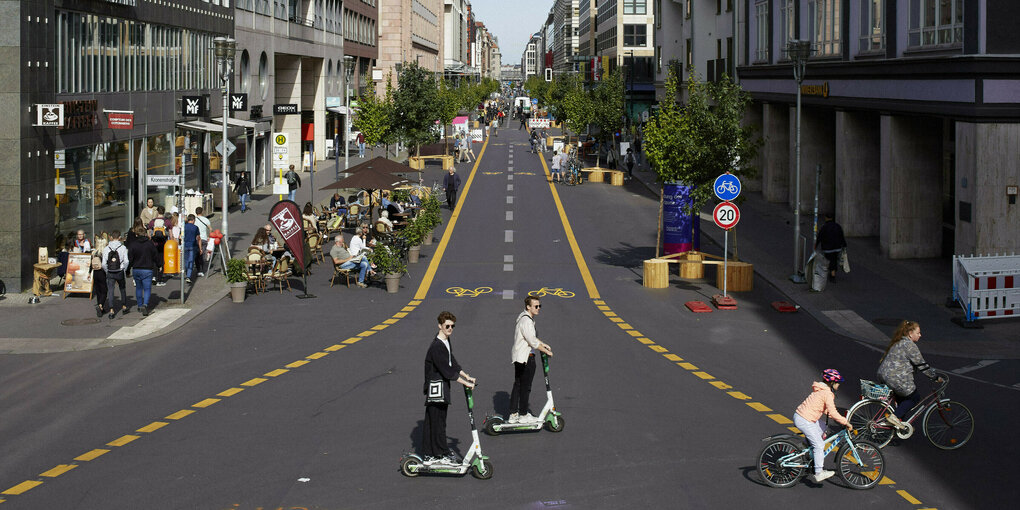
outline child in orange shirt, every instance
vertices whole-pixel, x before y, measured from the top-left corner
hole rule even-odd
[[[846,419],[837,412],[834,400],[834,393],[838,388],[843,379],[839,371],[832,369],[825,369],[822,373],[823,382],[813,382],[812,387],[812,392],[797,408],[794,415],[794,423],[805,435],[812,447],[814,460],[814,474],[811,479],[816,482],[820,482],[834,475],[834,471],[823,469],[824,459],[824,442],[822,434],[824,425],[821,419],[824,413],[850,430],[853,428]]]

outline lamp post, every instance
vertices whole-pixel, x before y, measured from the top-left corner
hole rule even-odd
[[[795,184],[794,211],[794,270],[789,279],[796,283],[805,283],[806,280],[802,272],[802,255],[800,251],[800,187],[801,145],[801,86],[806,69],[806,63],[811,54],[811,44],[809,40],[789,40],[786,49],[787,54],[793,65],[794,77],[797,84],[796,97]]]
[[[214,42],[214,51],[223,85],[222,138],[221,168],[222,172],[221,191],[222,202],[221,204],[222,224],[221,228],[223,236],[221,240],[229,258],[228,211],[228,203],[229,199],[227,153],[228,136],[229,92],[230,79],[233,71],[233,64],[236,48],[236,42],[233,38],[225,37],[215,37]]]
[[[350,90],[349,83],[353,75],[355,57],[348,55],[344,55],[345,75],[345,134],[344,139],[345,143],[345,172],[349,167],[349,147],[350,125],[351,108],[350,107]]]

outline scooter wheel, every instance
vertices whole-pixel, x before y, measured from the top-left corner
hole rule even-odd
[[[496,418],[491,418],[484,423],[484,429],[486,433],[491,436],[495,436],[499,435],[499,431],[495,429],[496,425],[503,421]]]
[[[565,425],[562,415],[557,416],[553,416],[552,421],[545,421],[545,428],[551,432],[558,432],[562,431]]]
[[[418,476],[418,472],[423,466],[422,462],[416,458],[408,456],[404,458],[401,463],[401,470],[404,475],[410,477]]]
[[[481,462],[483,471],[480,471],[478,466],[476,463],[472,468],[472,474],[475,478],[485,480],[492,478],[493,474],[493,468],[492,463],[488,460],[482,460]]]

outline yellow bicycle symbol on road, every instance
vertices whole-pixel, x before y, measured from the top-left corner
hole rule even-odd
[[[576,295],[574,292],[564,290],[561,288],[552,288],[544,287],[540,289],[531,291],[527,295],[540,298],[549,295],[562,298],[572,298]]]
[[[518,172],[518,175],[535,175],[535,173],[533,172]]]
[[[488,294],[494,290],[490,287],[478,287],[474,289],[467,289],[458,286],[456,287],[451,287],[446,289],[446,293],[451,294],[457,297],[465,297],[474,298],[484,294]]]
[[[485,175],[497,175],[503,173],[500,171],[486,171],[482,173]]]

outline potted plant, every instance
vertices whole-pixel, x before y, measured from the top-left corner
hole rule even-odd
[[[231,298],[234,303],[241,303],[245,300],[245,295],[248,282],[248,274],[247,276],[245,261],[241,259],[233,258],[227,262],[226,278],[230,286]]]
[[[433,230],[442,223],[442,219],[440,211],[440,204],[437,198],[431,194],[427,194],[423,199],[421,209],[416,220],[422,220],[425,226],[424,241],[424,245],[432,245],[433,239]]]
[[[421,245],[425,236],[430,234],[428,226],[421,218],[416,218],[411,222],[402,230],[400,234],[406,242],[408,247],[408,263],[417,263],[420,253]]]
[[[376,265],[376,269],[384,274],[384,279],[386,283],[387,292],[392,293],[396,293],[399,288],[399,281],[402,275],[406,270],[406,266],[401,260],[399,251],[389,245],[383,244],[379,244],[369,256],[370,261]]]

